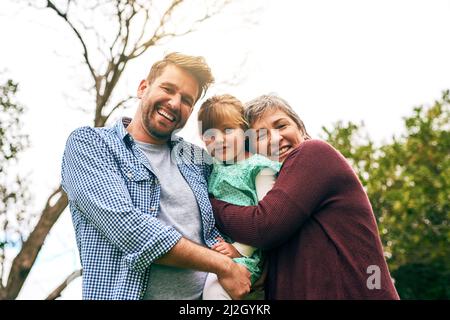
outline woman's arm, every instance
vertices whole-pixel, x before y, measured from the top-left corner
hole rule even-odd
[[[305,221],[322,205],[326,205],[325,201],[336,188],[336,184],[340,181],[342,176],[348,176],[346,171],[351,170],[346,161],[336,150],[327,143],[317,140],[310,140],[304,142],[288,156],[283,166],[272,190],[255,206],[243,207],[234,205],[215,199],[211,199],[217,223],[220,229],[237,241],[249,244],[258,247],[268,249],[278,245],[287,239],[302,226]]]
[[[273,188],[276,178],[276,172],[269,168],[263,168],[257,175],[255,179],[255,187],[257,195],[259,201],[262,200],[267,193],[269,191]],[[248,257],[252,255],[256,249],[255,247],[245,244],[237,242],[234,242],[233,245],[242,256],[246,256]]]

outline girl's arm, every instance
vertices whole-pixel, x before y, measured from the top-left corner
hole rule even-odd
[[[266,168],[261,170],[258,174],[255,179],[255,184],[258,200],[259,201],[261,201],[267,193],[271,190],[275,183],[276,177],[276,172],[270,168]]]

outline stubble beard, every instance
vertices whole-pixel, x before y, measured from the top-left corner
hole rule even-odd
[[[159,131],[151,124],[153,113],[157,113],[157,111],[158,105],[154,105],[153,108],[146,108],[142,113],[142,125],[147,134],[157,139],[162,140],[167,140],[171,137],[172,133],[172,131],[167,133],[163,133]]]

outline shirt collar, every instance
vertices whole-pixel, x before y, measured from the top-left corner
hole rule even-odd
[[[134,142],[134,140],[127,130],[126,129],[131,122],[132,119],[128,117],[122,117],[115,123],[113,127],[115,132],[116,132],[120,139],[126,142]],[[168,143],[171,148],[175,146],[179,143],[183,141],[183,138],[174,134],[171,137],[170,141]]]

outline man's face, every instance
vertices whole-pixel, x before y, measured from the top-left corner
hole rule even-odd
[[[199,92],[198,84],[194,77],[184,70],[173,65],[167,65],[159,77],[157,77],[150,85],[147,80],[143,80],[139,86],[138,91],[138,96],[141,100],[140,106],[141,110],[142,128],[152,139],[158,143],[164,143],[169,140],[174,130],[182,128],[191,114]]]

